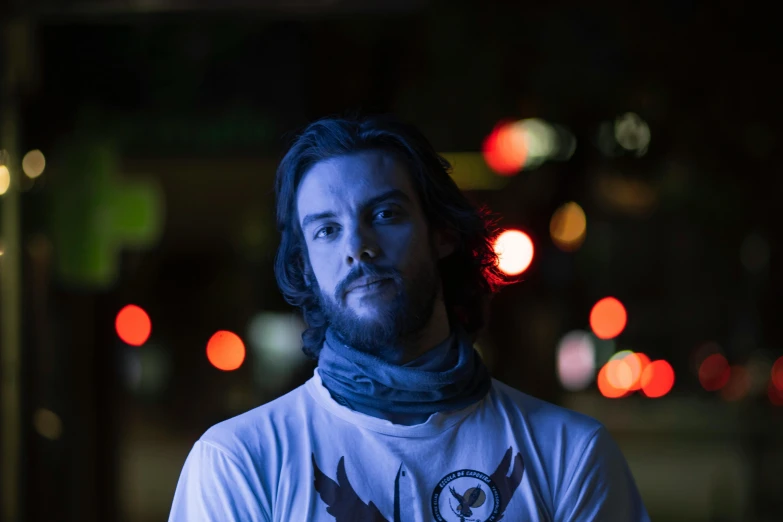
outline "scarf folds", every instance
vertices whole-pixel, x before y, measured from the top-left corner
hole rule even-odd
[[[318,367],[323,384],[340,403],[353,405],[369,412],[383,412],[399,414],[431,414],[439,412],[460,410],[482,399],[488,392],[491,385],[491,377],[479,354],[475,350],[469,337],[458,329],[446,340],[445,357],[433,364],[414,365],[415,361],[406,365],[397,365],[389,363],[376,356],[361,351],[344,344],[331,329],[327,329],[325,342],[319,356]]]

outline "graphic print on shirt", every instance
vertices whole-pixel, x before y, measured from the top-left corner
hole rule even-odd
[[[325,475],[318,467],[313,453],[312,460],[315,478],[314,485],[322,500],[327,506],[327,512],[335,518],[337,522],[388,522],[371,500],[367,505],[359,498],[348,478],[345,470],[344,457],[340,458],[337,468],[337,482]]]
[[[443,477],[433,492],[431,501],[433,514],[437,522],[496,522],[503,519],[506,508],[513,494],[521,482],[524,470],[524,465],[521,454],[517,453],[512,462],[512,448],[509,448],[492,476],[476,470],[464,469],[452,472]]]
[[[447,474],[439,481],[432,495],[431,506],[436,521],[459,522],[496,522],[502,520],[508,503],[521,482],[524,470],[524,465],[521,454],[517,453],[512,462],[512,448],[509,448],[495,471],[490,475],[474,470],[464,469]],[[336,481],[330,478],[319,469],[313,453],[314,485],[322,500],[327,506],[327,513],[335,517],[336,522],[389,522],[372,501],[365,503],[360,499],[349,479],[345,470],[344,457],[340,458],[337,467]],[[394,483],[394,513],[392,522],[401,522],[401,513],[404,509],[400,502],[399,482],[402,469],[401,465]]]

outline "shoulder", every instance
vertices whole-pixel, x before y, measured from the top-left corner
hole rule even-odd
[[[532,396],[509,386],[493,378],[493,392],[495,401],[508,415],[518,417],[536,431],[550,434],[559,433],[573,440],[579,440],[586,443],[598,433],[604,427],[599,421],[587,415],[562,407]]]
[[[548,490],[557,513],[571,513],[566,517],[555,516],[555,520],[648,520],[628,467],[620,449],[604,425],[594,418],[531,396],[495,380],[492,391],[493,404],[519,439],[523,441],[527,457],[526,470],[537,477],[544,490]],[[616,497],[613,510],[611,497]]]
[[[280,435],[299,416],[305,415],[306,408],[304,402],[311,400],[303,385],[274,400],[246,412],[213,425],[200,437],[199,441],[216,448],[240,461],[264,454],[268,454],[270,449],[274,449],[278,445],[285,442]]]
[[[284,456],[290,445],[288,433],[298,421],[292,417],[303,416],[301,404],[307,400],[305,390],[301,386],[286,395],[239,415],[216,424],[208,429],[193,446],[187,458],[179,479],[169,521],[212,520],[271,520],[272,508]]]

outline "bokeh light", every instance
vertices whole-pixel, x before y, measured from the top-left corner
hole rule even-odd
[[[657,398],[665,396],[673,387],[675,379],[675,374],[671,365],[666,360],[656,360],[647,365],[642,374],[641,383],[641,390],[648,398]]]
[[[526,148],[525,168],[533,168],[539,165],[558,154],[561,148],[560,139],[557,131],[550,124],[540,119],[533,118],[517,121],[514,125],[520,127],[522,131],[521,133],[525,140]],[[569,156],[574,153],[572,149],[569,154],[567,150],[566,153]]]
[[[209,361],[215,368],[224,371],[232,371],[238,369],[244,361],[246,352],[244,344],[238,335],[229,331],[222,330],[215,333],[208,342],[206,353]]]
[[[524,166],[527,156],[527,142],[524,128],[512,122],[503,122],[496,126],[483,142],[482,151],[487,165],[498,174],[508,176],[518,173]]]
[[[775,362],[772,367],[771,372],[771,381],[774,386],[779,390],[783,391],[783,357],[779,357]]]
[[[620,364],[620,360],[613,360],[604,365],[599,372],[597,378],[597,383],[599,391],[605,398],[621,398],[628,395],[628,391],[613,385],[609,378],[609,373],[616,373],[616,368],[613,366]]]
[[[569,202],[559,208],[553,215],[550,222],[550,234],[555,245],[560,249],[568,252],[577,250],[582,244],[586,236],[586,216],[581,206],[574,202]]]
[[[594,188],[597,200],[601,207],[612,211],[640,217],[647,216],[656,208],[659,198],[657,189],[647,180],[637,179],[608,172],[604,172],[594,177]]]
[[[614,135],[617,142],[620,146],[627,150],[635,152],[637,156],[642,156],[647,152],[650,141],[651,135],[648,124],[638,115],[632,112],[629,112],[616,119],[614,125]]]
[[[252,317],[248,325],[246,337],[248,344],[248,348],[252,349],[254,354],[252,367],[255,383],[268,388],[284,385],[284,382],[298,366],[307,360],[302,348],[302,334],[306,328],[305,323],[298,314],[264,311]]]
[[[8,190],[10,186],[10,173],[8,169],[5,165],[0,165],[0,195],[5,194]]]
[[[723,354],[723,351],[717,343],[713,341],[707,341],[709,342],[704,342],[695,347],[691,353],[689,358],[691,371],[698,377],[702,363],[708,356],[715,354]]]
[[[271,360],[280,361],[286,361],[291,358],[298,363],[304,355],[301,349],[301,336],[306,327],[300,318],[294,314],[271,312],[260,312],[250,320],[247,333],[250,344],[257,349],[259,355],[262,355]]]
[[[783,390],[778,389],[771,381],[768,386],[767,391],[768,397],[771,403],[776,406],[783,406]]]
[[[576,330],[567,334],[560,340],[557,350],[557,372],[560,383],[566,390],[573,391],[583,390],[589,386],[595,376],[595,347],[591,336],[588,332]]]
[[[607,369],[607,379],[613,387],[627,392],[634,382],[634,378],[632,368],[625,362],[625,358],[611,360],[605,365]]]
[[[728,361],[722,354],[715,353],[705,358],[700,365],[698,372],[699,381],[703,388],[708,391],[716,391],[724,387],[728,382],[731,376],[731,372]]]
[[[625,308],[619,300],[613,297],[606,297],[597,302],[592,309],[590,315],[590,325],[594,334],[601,339],[611,339],[617,337],[624,329],[627,323],[627,314]]]
[[[576,140],[572,133],[564,127],[552,124],[537,118],[530,118],[517,121],[503,121],[496,126],[483,142],[482,151],[485,163],[496,173],[502,176],[511,176],[523,169],[533,169],[548,160],[564,161],[570,159],[576,148]]]
[[[46,162],[43,153],[39,150],[31,150],[23,156],[22,165],[23,172],[30,178],[33,179],[41,175],[45,168]]]
[[[38,434],[47,439],[52,440],[58,440],[62,434],[62,422],[59,416],[51,410],[43,408],[38,408],[33,415],[33,424]]]
[[[527,149],[527,156],[525,160],[524,169],[530,169],[534,168],[549,160],[564,161],[570,159],[576,150],[576,137],[567,129],[558,125],[553,125],[543,120],[536,118],[530,118],[519,121],[515,124],[523,128]]]
[[[136,305],[130,305],[124,306],[116,316],[115,325],[116,331],[119,337],[126,343],[133,346],[141,346],[147,341],[151,333],[151,321],[148,315],[143,309]]]
[[[639,352],[629,354],[622,359],[623,363],[629,367],[632,375],[632,380],[627,389],[630,391],[637,391],[641,389],[641,378],[645,368],[651,363],[649,358],[646,354]]]
[[[623,350],[614,354],[609,360],[607,364],[607,378],[610,384],[616,388],[631,392],[641,389],[641,377],[645,368],[650,362],[649,357],[642,353],[636,353],[630,350]]]
[[[534,255],[534,249],[533,242],[527,234],[518,230],[506,230],[497,237],[494,243],[494,250],[499,259],[499,268],[505,273],[509,275],[517,275],[525,271],[531,265]]]
[[[629,350],[625,349],[627,350],[622,350],[615,353],[608,359],[611,360],[621,360],[628,356],[629,355],[635,353],[631,350]]]
[[[732,402],[740,400],[747,396],[750,389],[750,376],[748,371],[744,366],[738,365],[732,365],[730,368],[730,377],[727,383],[720,391],[721,396],[724,400]]]

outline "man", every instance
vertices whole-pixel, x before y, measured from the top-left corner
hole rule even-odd
[[[319,363],[312,379],[286,396],[210,428],[194,446],[184,466],[173,502],[170,521],[374,522],[379,521],[645,521],[649,519],[623,456],[605,428],[595,420],[531,397],[492,379],[473,346],[489,296],[509,281],[498,270],[487,213],[472,208],[448,174],[449,166],[415,129],[390,119],[372,118],[355,120],[325,119],[312,124],[299,136],[278,167],[276,185],[278,226],[282,236],[275,267],[278,283],[287,301],[301,309],[308,327],[303,336],[303,349]]]

